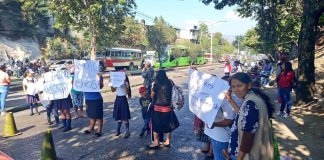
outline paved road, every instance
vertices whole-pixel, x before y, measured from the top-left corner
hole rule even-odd
[[[63,133],[61,129],[53,126],[49,127],[53,129],[53,137],[55,144],[57,155],[61,158],[69,160],[84,159],[84,160],[93,159],[181,159],[204,159],[204,155],[198,152],[202,144],[196,141],[193,131],[193,120],[194,116],[188,109],[188,101],[186,101],[185,107],[181,110],[176,112],[181,126],[172,133],[171,149],[161,149],[156,151],[148,150],[144,147],[150,143],[149,137],[137,138],[143,124],[141,116],[140,107],[138,103],[138,87],[132,87],[133,98],[129,100],[132,119],[130,121],[131,138],[125,139],[121,136],[116,138],[114,135],[117,124],[112,118],[113,102],[115,98],[115,94],[110,92],[103,93],[104,99],[104,119],[103,136],[97,139],[92,135],[84,135],[83,132],[86,128],[88,124],[88,119],[77,119],[72,121],[73,130],[67,133]],[[0,138],[0,150],[18,160],[35,159],[39,159],[41,144],[44,132],[48,126],[46,120],[46,114],[45,110],[40,116],[29,116],[29,110],[14,113],[18,129],[24,133],[19,136],[6,139]],[[168,76],[173,79],[175,83],[183,88],[187,99],[187,70],[175,70],[177,71],[168,72]],[[206,72],[222,76],[222,68],[214,66],[206,66],[198,69]],[[3,117],[0,117],[0,134],[3,130]],[[126,128],[122,125],[122,132]]]

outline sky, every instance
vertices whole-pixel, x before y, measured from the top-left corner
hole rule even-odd
[[[256,21],[251,19],[241,18],[235,13],[235,7],[226,7],[221,10],[215,10],[212,3],[208,6],[204,4],[199,0],[135,0],[137,7],[136,12],[137,10],[136,18],[140,20],[144,19],[146,24],[153,24],[152,19],[153,18],[158,16],[162,16],[170,25],[180,28],[185,31],[193,28],[193,26],[203,22],[208,25],[210,32],[221,32],[225,36],[229,36],[244,35],[247,30],[252,28],[256,26]],[[181,35],[185,37],[189,36],[189,32],[182,32]],[[227,21],[225,22],[216,22],[218,21]]]

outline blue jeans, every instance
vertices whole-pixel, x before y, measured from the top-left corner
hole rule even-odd
[[[285,108],[286,106],[287,108],[287,114],[290,114],[291,106],[291,102],[290,98],[291,88],[280,88],[279,90],[282,101],[280,111],[283,112]]]
[[[213,139],[211,139],[213,152],[214,156],[214,160],[226,160],[223,154],[223,150],[228,148],[229,143],[227,142],[220,142]]]
[[[1,112],[5,112],[6,103],[6,99],[9,91],[9,86],[0,86],[0,98]]]

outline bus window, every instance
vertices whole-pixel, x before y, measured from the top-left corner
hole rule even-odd
[[[115,52],[115,56],[117,57],[121,57],[121,52]]]

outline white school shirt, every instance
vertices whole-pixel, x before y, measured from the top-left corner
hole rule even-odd
[[[38,92],[37,84],[36,83],[36,79],[34,78],[29,78],[27,77],[23,79],[23,85],[25,85],[27,87],[26,92],[27,95],[33,95],[33,96],[37,94]],[[35,82],[32,82],[33,81]]]
[[[212,129],[206,127],[206,125],[205,124],[204,132],[211,138],[217,141],[222,142],[229,142],[230,134],[230,128],[228,127],[215,127]],[[235,112],[233,108],[230,104],[225,98],[219,110],[216,115],[214,122],[220,121],[224,119],[229,119],[234,120],[235,116]],[[232,95],[233,99],[240,108],[241,106],[243,101],[240,99]],[[210,125],[209,127],[211,127]]]
[[[126,85],[127,87],[125,87],[125,84],[121,85],[120,87],[116,87],[116,95],[119,96],[126,96],[126,88],[128,88],[129,85],[126,81]]]

